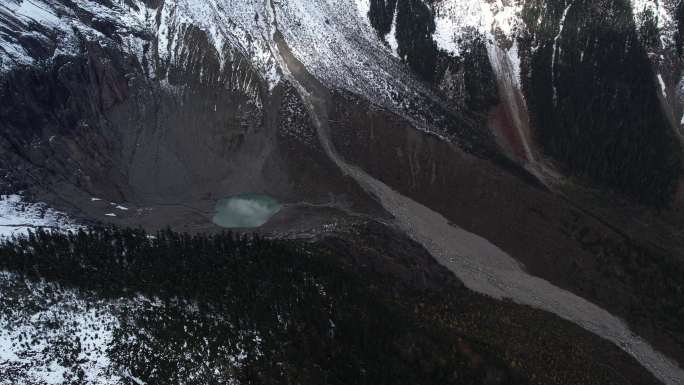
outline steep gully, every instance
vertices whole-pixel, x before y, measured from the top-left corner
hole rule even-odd
[[[593,303],[557,287],[542,279],[529,275],[517,261],[487,240],[453,225],[443,216],[427,207],[403,196],[357,167],[349,164],[337,154],[330,139],[328,113],[331,97],[328,89],[309,73],[304,66],[292,53],[278,30],[275,8],[270,0],[265,0],[271,13],[272,39],[272,50],[286,76],[297,88],[310,113],[321,143],[327,155],[343,173],[351,177],[370,195],[376,197],[385,209],[394,216],[394,221],[397,226],[429,251],[434,258],[449,269],[470,289],[499,299],[509,298],[518,303],[532,306],[558,315],[615,344],[633,357],[665,384],[674,385],[684,383],[684,371],[671,360],[655,350],[646,342],[631,332],[624,322]]]

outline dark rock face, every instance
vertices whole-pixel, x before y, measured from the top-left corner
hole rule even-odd
[[[383,0],[370,0],[370,8],[368,16],[369,20],[380,36],[384,36],[390,32],[399,0],[391,0],[387,1]]]
[[[496,86],[496,77],[489,62],[486,44],[483,38],[479,36],[474,35],[467,40],[467,44],[463,61],[464,72],[464,84],[466,89],[465,102],[466,106],[470,109],[477,112],[484,113],[500,100]]]
[[[93,44],[86,47],[83,57],[61,57],[42,68],[22,68],[3,77],[0,87],[0,97],[3,101],[0,123],[4,147],[9,154],[25,161],[24,167],[29,166],[41,171],[34,182],[40,183],[43,178],[67,178],[69,183],[78,183],[77,170],[86,171],[109,162],[113,153],[102,148],[108,145],[103,142],[113,140],[113,132],[103,130],[98,133],[95,128],[102,123],[102,112],[129,97],[129,85],[123,74],[123,68],[131,68],[120,53]],[[58,144],[54,141],[58,136],[67,138],[67,142]],[[80,162],[87,157],[98,158],[88,162]],[[83,145],[73,147],[80,140]],[[97,156],[104,152],[105,156]]]
[[[657,80],[635,28],[629,1],[576,1],[565,6],[561,3],[529,2],[525,9],[525,20],[531,32],[524,38],[525,55],[529,57],[529,81],[526,89],[532,112],[533,126],[537,129],[538,139],[545,152],[561,162],[568,172],[587,176],[598,184],[633,197],[644,203],[660,206],[669,204],[675,191],[681,171],[682,158],[680,145],[658,99]]]
[[[683,162],[681,144],[677,135],[679,119],[672,116],[668,109],[679,110],[670,99],[670,107],[664,108],[654,67],[646,52],[660,52],[656,16],[646,14],[641,25],[635,26],[630,2],[623,0],[557,2],[537,0],[525,2],[522,13],[523,31],[518,41],[523,72],[522,85],[530,112],[530,124],[541,152],[557,161],[567,175],[585,177],[588,182],[604,189],[622,194],[644,204],[661,207],[671,204],[678,187]],[[435,30],[433,4],[429,1],[371,1],[369,20],[383,40],[395,22],[399,57],[422,79],[427,82],[454,106],[464,106],[470,111],[486,115],[500,100],[486,47],[487,38],[475,32],[463,39],[461,57],[455,58],[438,49],[431,37]],[[674,79],[667,82],[677,83],[679,64],[669,63],[674,70],[672,75],[665,69],[656,71]],[[514,149],[516,159],[529,160]]]
[[[104,45],[83,40],[82,55],[61,57],[40,67],[22,67],[3,77],[0,84],[0,144],[3,150],[2,167],[32,193],[61,207],[75,208],[87,219],[104,214],[85,204],[92,197],[100,197],[113,202],[128,202],[136,207],[165,206],[191,206],[210,213],[214,201],[224,196],[249,192],[266,192],[283,201],[322,203],[378,212],[354,183],[343,177],[322,152],[305,107],[294,89],[285,83],[270,93],[245,56],[227,46],[220,56],[203,31],[191,26],[181,26],[182,43],[177,45],[173,58],[165,62],[153,54],[149,62],[141,62],[116,44]],[[158,218],[141,221],[132,217],[132,223],[157,228],[168,224],[167,213]]]
[[[195,30],[186,32],[188,50],[180,53],[179,60],[191,65],[181,67],[171,64],[167,84],[148,79],[136,59],[110,47],[103,47],[95,43],[84,44],[82,57],[63,57],[47,67],[19,70],[3,78],[1,93],[3,101],[2,130],[6,145],[15,149],[16,154],[29,160],[31,164],[45,172],[46,177],[69,175],[70,182],[94,194],[102,194],[113,199],[128,200],[192,194],[193,185],[204,182],[218,183],[221,175],[229,172],[224,161],[245,145],[247,135],[261,132],[264,115],[259,92],[259,78],[244,64],[238,67],[239,55],[221,69],[216,53],[211,51],[202,33]],[[206,162],[223,165],[223,172],[212,172],[214,180],[207,180]],[[190,155],[197,152],[197,147],[205,148],[202,160]]]
[[[434,80],[434,71],[439,54],[435,43],[432,38],[435,28],[432,12],[428,6],[421,0],[404,0],[397,3],[396,18],[396,27],[397,29],[396,38],[398,42],[398,53],[419,76],[428,81]]]

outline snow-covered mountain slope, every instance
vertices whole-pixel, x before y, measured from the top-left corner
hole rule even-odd
[[[232,1],[220,0],[201,1],[179,0],[151,3],[138,0],[107,2],[84,0],[66,3],[47,0],[12,0],[0,6],[0,49],[4,53],[0,59],[0,70],[6,71],[13,66],[30,64],[61,55],[78,54],[83,39],[107,45],[116,45],[136,56],[146,68],[149,77],[165,81],[170,63],[182,64],[182,53],[189,26],[195,26],[206,33],[218,55],[220,65],[242,66],[240,59],[231,60],[234,52],[240,52],[270,90],[280,82],[282,71],[274,55],[273,35],[277,26],[297,58],[317,77],[327,85],[363,96],[374,103],[399,113],[412,120],[417,127],[453,139],[453,132],[448,123],[424,116],[419,110],[462,109],[458,102],[446,106],[395,57],[399,46],[396,15],[401,2],[392,2],[393,26],[389,33],[378,35],[369,20],[371,9],[369,0],[271,2],[267,0]],[[463,58],[470,48],[470,40],[477,36],[485,38],[489,60],[499,82],[498,92],[504,98],[509,118],[515,128],[516,146],[524,148],[523,161],[534,158],[525,101],[520,93],[523,71],[518,40],[533,27],[524,23],[523,12],[528,6],[524,0],[509,1],[443,0],[429,5],[434,15],[434,31],[431,37],[440,50],[456,57]],[[673,52],[675,28],[675,5],[671,2],[633,1],[636,25],[641,26],[650,15],[654,15],[663,46]],[[673,115],[681,115],[672,72],[658,69],[658,74],[663,93],[674,110]],[[259,80],[245,77],[242,81],[244,88]],[[666,57],[661,52],[651,57]]]
[[[27,235],[29,231],[35,231],[40,228],[49,230],[66,231],[76,231],[80,227],[72,221],[64,214],[51,209],[44,204],[27,202],[19,195],[0,195],[0,240],[13,237]]]
[[[183,311],[188,317],[184,319],[167,313],[171,306],[160,299],[139,295],[122,298],[109,299],[94,291],[82,290],[46,280],[28,279],[17,274],[0,271],[0,300],[3,310],[0,314],[0,385],[28,384],[55,385],[76,383],[85,385],[146,384],[142,380],[131,374],[131,370],[147,371],[149,377],[160,381],[168,378],[155,379],[155,373],[171,359],[176,366],[173,371],[181,373],[185,380],[201,377],[208,364],[213,369],[222,368],[222,383],[238,383],[225,368],[238,368],[247,357],[238,343],[217,337],[208,332],[197,332],[205,325],[226,326],[225,316],[211,315],[198,311],[197,304],[189,301],[183,304]],[[168,323],[177,323],[185,338],[183,346],[169,345],[169,336],[154,329],[158,324],[167,327]],[[222,352],[216,355],[208,346],[211,341]],[[253,338],[260,339],[254,331]],[[227,353],[237,350],[235,354]]]
[[[0,289],[4,293],[0,302],[8,310],[0,315],[0,384],[9,385],[20,383],[51,384],[63,384],[68,381],[77,381],[86,384],[104,384],[122,383],[127,376],[115,369],[107,353],[112,347],[115,329],[119,328],[119,322],[114,309],[124,308],[124,301],[93,301],[75,290],[67,290],[46,282],[34,282],[21,280],[17,275],[0,271]]]
[[[149,77],[166,81],[170,64],[183,60],[184,54],[188,49],[183,43],[194,27],[202,29],[213,45],[222,65],[248,66],[256,69],[265,81],[272,86],[278,82],[279,75],[264,40],[259,38],[260,29],[250,24],[254,19],[253,4],[238,1],[233,4],[220,4],[202,1],[187,1],[161,2],[156,8],[148,8],[147,2],[139,0],[124,1],[118,0],[112,2],[89,0],[69,2],[45,0],[12,0],[0,6],[0,45],[0,72],[17,66],[34,64],[63,55],[72,56],[83,53],[85,42],[94,42],[102,46],[114,47],[136,57],[146,70]],[[237,51],[249,57],[249,62],[241,63],[233,59],[232,54]],[[240,81],[248,88],[250,81],[257,81],[246,77]],[[227,5],[231,12],[230,16],[221,11]]]
[[[405,100],[407,94],[429,99],[433,96],[417,82],[413,82],[405,67],[391,56],[396,50],[396,20],[390,33],[380,38],[369,22],[370,0],[316,1],[295,0],[284,2],[272,2],[268,0],[170,0],[152,3],[139,0],[116,1],[78,0],[70,2],[51,0],[9,0],[0,5],[0,71],[6,71],[14,66],[31,64],[61,55],[79,54],[82,39],[108,44],[116,43],[143,61],[153,62],[162,69],[179,54],[186,26],[193,25],[206,32],[224,65],[231,51],[236,50],[245,55],[271,90],[280,80],[281,70],[272,51],[273,22],[277,22],[278,27],[295,54],[313,74],[329,85],[362,95],[382,106],[405,110],[410,101]],[[512,65],[512,79],[519,88],[521,71],[517,41],[529,26],[524,23],[522,14],[527,2],[523,0],[466,0],[440,0],[430,4],[434,17],[434,32],[432,36],[438,47],[451,55],[462,56],[473,33],[484,36],[489,45],[501,48]],[[675,1],[633,0],[631,4],[637,28],[654,18],[663,49],[674,50],[676,28]],[[150,77],[159,74],[159,68],[150,68]],[[393,14],[399,6],[395,0]],[[496,61],[491,52],[490,59]]]
[[[0,58],[0,70],[6,71],[16,66],[34,64],[63,55],[77,55],[82,51],[81,42],[87,40],[105,42],[116,34],[121,44],[132,50],[140,50],[142,45],[141,35],[145,32],[148,13],[144,13],[146,8],[137,8],[134,3],[118,1],[111,7],[96,1],[87,0],[71,2],[66,2],[43,0],[9,0],[0,5],[0,37],[0,50],[4,53]]]
[[[31,64],[60,55],[77,55],[83,39],[105,45],[115,45],[136,56],[141,63],[153,63],[148,69],[148,75],[164,80],[169,63],[177,61],[183,50],[183,43],[188,26],[196,27],[207,34],[223,65],[230,61],[231,52],[236,51],[248,59],[247,65],[255,69],[270,90],[278,84],[281,74],[272,51],[275,22],[296,56],[327,85],[364,96],[375,103],[405,114],[424,129],[446,135],[447,127],[427,127],[427,117],[416,116],[416,105],[435,104],[436,97],[419,82],[414,81],[407,70],[380,41],[354,1],[303,1],[273,2],[260,0],[210,1],[188,0],[166,1],[154,9],[141,0],[111,2],[110,6],[89,0],[66,3],[48,0],[13,0],[0,6],[0,49],[3,53],[0,69],[6,71],[14,66]]]

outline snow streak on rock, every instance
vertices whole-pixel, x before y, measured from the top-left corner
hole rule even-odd
[[[396,37],[397,31],[397,26],[398,4],[395,8],[390,32],[388,34],[385,38],[391,49],[395,57],[398,57],[398,42]]]

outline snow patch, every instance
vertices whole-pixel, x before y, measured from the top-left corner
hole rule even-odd
[[[660,29],[666,27],[668,23],[672,22],[672,18],[669,13],[665,0],[631,0],[633,15],[635,22],[639,27],[643,21],[644,16],[648,11],[657,19],[657,27]]]
[[[666,89],[667,91],[666,85],[663,79],[662,74],[657,74],[657,77],[661,88],[661,92],[664,98],[667,100],[667,94]]]
[[[40,228],[61,231],[77,231],[80,227],[73,222],[63,213],[53,210],[43,203],[32,203],[24,201],[21,195],[14,194],[12,195],[0,195],[0,239],[27,235],[29,231],[35,231]]]
[[[397,24],[398,4],[395,7],[393,19],[391,29],[386,37],[386,41],[387,41],[395,57],[399,57],[398,50],[398,42],[396,36],[397,32],[396,28]]]
[[[8,3],[8,8],[13,10],[14,14],[23,18],[32,20],[41,24],[53,26],[60,24],[60,18],[55,14],[54,10],[42,1],[32,0],[24,0],[19,3]]]
[[[513,44],[510,49],[506,52],[512,68],[511,72],[512,72],[513,81],[514,85],[517,89],[521,89],[522,85],[521,80],[521,60],[519,52],[517,40],[514,40]]]
[[[362,18],[367,18],[370,12],[370,0],[355,0],[356,6],[361,17]]]
[[[72,358],[83,371],[84,377],[79,383],[91,385],[104,385],[121,383],[122,379],[115,374],[107,350],[114,340],[113,330],[119,326],[118,320],[111,310],[110,304],[104,301],[93,302],[84,300],[74,291],[61,290],[58,286],[42,281],[33,283],[19,279],[15,274],[4,272],[0,275],[0,287],[5,293],[27,291],[21,297],[12,299],[21,301],[20,306],[13,306],[12,310],[0,313],[0,385],[12,385],[12,377],[5,377],[1,374],[13,373],[23,383],[36,383],[49,385],[65,383],[65,376],[74,375],[74,367],[66,363],[61,349],[74,349],[79,353]],[[55,301],[55,293],[60,293],[59,301]],[[0,304],[9,299],[0,299]]]
[[[466,34],[475,32],[485,37],[491,42],[495,42],[499,36],[509,40],[513,38],[521,25],[520,14],[523,4],[522,0],[511,0],[505,2],[501,0],[490,1],[470,0],[445,0],[435,5],[435,25],[436,29],[433,38],[438,47],[457,56],[461,55],[461,42]]]

